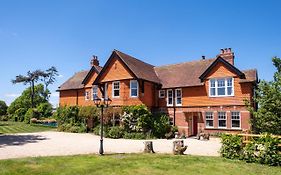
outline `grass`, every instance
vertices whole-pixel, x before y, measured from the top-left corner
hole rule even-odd
[[[40,132],[43,131],[55,130],[55,128],[50,127],[46,126],[34,125],[26,124],[22,122],[15,122],[7,121],[9,122],[0,121],[0,134],[20,133]]]
[[[224,174],[233,175],[252,175],[256,174],[263,175],[274,175],[281,174],[281,167],[273,167],[257,164],[250,164],[240,161],[230,160],[218,157],[186,156],[178,156],[158,154],[117,154],[113,155],[107,155],[103,156],[93,155],[53,157],[48,157],[28,158],[20,159],[0,160],[0,175],[19,175],[42,174],[46,175],[50,174],[67,175],[77,174],[82,175],[98,174],[106,175],[110,174],[119,175],[123,174],[144,175],[151,174],[155,175],[159,174],[198,175],[196,174],[205,175],[203,174],[210,175],[214,174],[219,175],[226,175]]]

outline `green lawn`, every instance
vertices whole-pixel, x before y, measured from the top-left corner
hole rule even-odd
[[[24,175],[37,174],[52,175],[56,174],[71,175],[75,174],[84,175],[95,174],[102,175],[115,174],[113,175],[126,174],[131,174],[136,175],[140,174],[145,175],[169,174],[173,175],[177,174],[181,175],[205,175],[203,174],[210,175],[214,174],[219,175],[244,175],[253,174],[266,175],[281,174],[281,167],[272,167],[264,165],[254,164],[249,164],[242,161],[237,161],[229,160],[218,157],[211,157],[191,156],[187,155],[183,156],[179,156],[155,154],[116,154],[112,155],[107,155],[103,156],[93,155],[54,157],[27,158],[23,159],[0,160],[0,175]]]
[[[55,128],[44,126],[34,125],[26,124],[22,122],[6,122],[0,121],[0,134],[17,133],[21,133],[36,132],[52,130],[56,130]]]

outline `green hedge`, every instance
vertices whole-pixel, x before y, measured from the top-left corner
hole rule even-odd
[[[222,157],[228,158],[231,159],[238,159],[243,160],[247,162],[256,163],[267,164],[273,166],[280,166],[281,164],[281,148],[277,145],[281,143],[281,142],[278,138],[268,134],[264,134],[259,137],[253,138],[252,142],[245,144],[242,143],[242,136],[234,135],[229,135],[223,134],[221,137],[222,142],[222,146],[220,152]]]

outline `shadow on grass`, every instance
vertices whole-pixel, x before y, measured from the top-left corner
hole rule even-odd
[[[6,135],[1,135],[0,133],[0,149],[1,147],[10,146],[14,146],[23,145],[29,143],[36,143],[43,140],[45,140],[48,138],[38,135]]]

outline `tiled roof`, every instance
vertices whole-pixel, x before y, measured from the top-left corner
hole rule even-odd
[[[188,87],[186,86],[199,86],[203,84],[199,78],[202,73],[212,64],[215,59],[208,59],[202,60],[204,59],[201,60],[193,61],[170,65],[155,67],[155,71],[161,81],[162,87],[163,88]]]
[[[204,59],[176,64],[160,66],[156,67],[142,61],[131,56],[116,50],[114,50],[113,53],[118,55],[122,60],[125,64],[132,72],[137,78],[149,81],[160,84],[162,84],[162,88],[170,88],[185,87],[198,86],[203,85],[199,77],[204,73],[217,58],[209,59]],[[88,76],[89,71],[82,71],[77,73],[60,86],[58,90],[79,89],[83,88],[83,83],[82,85],[83,80]],[[245,79],[240,79],[240,83],[249,82],[256,82],[258,78],[256,69],[242,71],[245,75]],[[96,66],[97,71],[102,73],[102,67]]]
[[[155,66],[151,65],[140,60],[131,56],[121,52],[117,50],[114,50],[116,53],[123,61],[128,67],[135,75],[137,78],[142,79],[153,82],[158,83],[160,83],[160,81],[155,72],[154,69]]]
[[[257,72],[257,70],[255,69],[251,69],[247,70],[243,70],[242,72],[244,73],[246,78],[244,79],[240,79],[240,83],[249,82],[254,82],[258,81]]]
[[[88,73],[90,71],[82,71],[75,73],[75,74],[60,86],[58,90],[60,91],[61,90],[79,89],[80,89],[84,87],[84,84],[83,86],[82,82]]]

